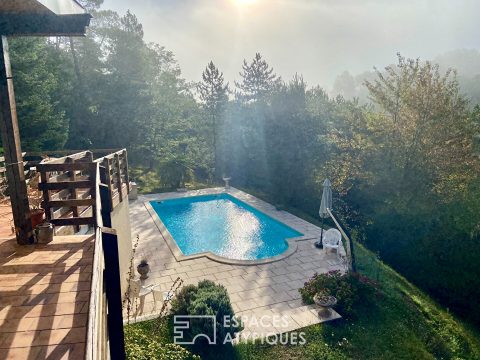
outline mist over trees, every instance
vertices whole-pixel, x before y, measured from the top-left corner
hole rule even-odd
[[[438,64],[441,71],[446,72],[450,69],[457,72],[457,78],[460,88],[461,93],[465,95],[469,100],[471,108],[480,103],[480,51],[475,49],[461,49],[452,51],[439,55],[433,59],[432,63]],[[330,92],[332,96],[340,95],[347,99],[351,99],[358,98],[362,104],[370,101],[368,90],[365,86],[365,81],[372,81],[376,76],[376,71],[366,71],[357,75],[353,75],[347,70],[337,76]]]
[[[472,299],[480,298],[479,242],[480,220],[480,163],[474,140],[480,132],[480,107],[476,106],[478,93],[477,53],[471,53],[457,75],[446,69],[455,63],[456,53],[439,58],[438,64],[392,56],[393,66],[355,76],[345,72],[335,80],[334,97],[298,74],[291,79],[281,79],[259,52],[244,60],[234,87],[225,82],[222,72],[213,61],[206,65],[196,84],[184,80],[173,53],[158,44],[144,42],[142,26],[133,13],[122,15],[100,8],[101,0],[83,2],[94,14],[88,37],[81,39],[54,39],[16,38],[10,40],[23,150],[37,150],[99,148],[128,148],[130,165],[146,172],[155,172],[162,189],[175,189],[194,180],[207,185],[220,184],[222,175],[231,176],[234,185],[262,195],[276,205],[298,209],[316,218],[324,179],[328,176],[334,185],[334,208],[357,239],[379,253],[380,257],[447,306],[480,324],[480,313]]]

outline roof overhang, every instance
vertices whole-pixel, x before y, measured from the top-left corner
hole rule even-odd
[[[91,17],[75,0],[2,0],[0,3],[0,35],[47,36],[85,36],[86,28],[90,22]]]

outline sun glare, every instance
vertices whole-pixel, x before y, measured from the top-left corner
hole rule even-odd
[[[257,2],[259,0],[233,0],[235,4],[237,4],[239,6],[244,6],[253,4]]]

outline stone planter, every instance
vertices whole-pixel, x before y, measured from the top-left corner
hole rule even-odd
[[[143,280],[144,280],[148,278],[148,274],[150,270],[149,265],[147,262],[143,261],[137,266],[137,270],[140,275],[140,279]]]
[[[337,300],[334,296],[322,294],[316,294],[313,299],[315,303],[319,308],[318,315],[323,318],[328,318],[332,316],[332,313],[331,308],[337,304]]]
[[[230,185],[229,183],[231,179],[231,177],[224,177],[222,178],[225,183],[225,188],[226,190],[230,189]]]

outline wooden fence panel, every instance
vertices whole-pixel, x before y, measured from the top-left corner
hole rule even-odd
[[[43,194],[43,199],[42,206],[45,210],[47,220],[57,226],[73,226],[78,230],[80,225],[96,225],[96,220],[94,211],[96,192],[96,181],[98,165],[93,162],[93,158],[91,152],[86,151],[66,157],[58,159],[45,160],[37,165],[37,170],[40,174],[41,181],[39,187]]]
[[[80,225],[96,225],[95,214],[95,192],[98,185],[95,180],[99,169],[102,169],[101,183],[108,187],[109,203],[108,210],[112,211],[121,202],[127,198],[130,189],[129,182],[127,151],[123,149],[94,160],[92,151],[85,151],[59,158],[42,160],[36,167],[41,176],[39,187],[43,194],[42,207],[45,209],[47,220],[58,226],[74,226],[78,229]]]

